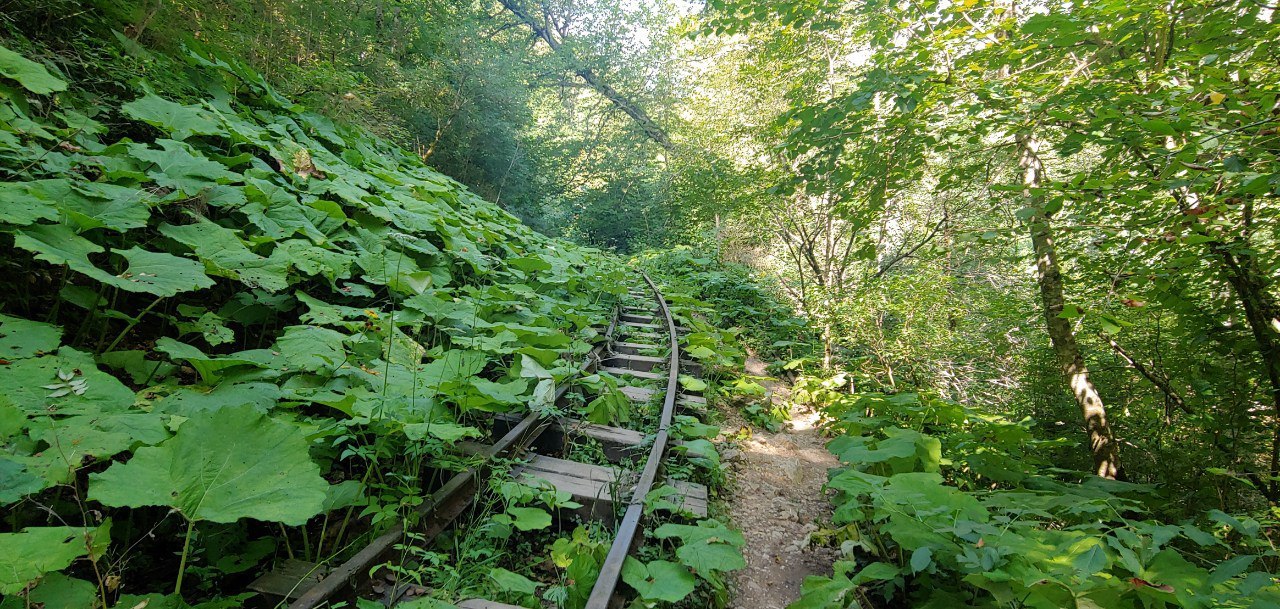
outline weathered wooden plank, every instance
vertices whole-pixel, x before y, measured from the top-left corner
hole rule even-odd
[[[642,432],[624,428],[608,426],[570,419],[562,419],[559,423],[569,437],[586,437],[599,442],[604,450],[606,457],[615,462],[629,456],[634,448],[644,443],[645,436]]]
[[[301,597],[304,593],[322,580],[329,572],[328,567],[320,564],[300,560],[288,559],[278,564],[275,569],[262,575],[250,584],[248,588],[261,593],[285,598],[292,600]]]
[[[676,479],[667,483],[680,491],[681,495],[671,498],[672,502],[691,512],[700,519],[708,516],[708,491],[706,486]]]
[[[529,461],[519,467],[520,471],[527,472],[537,475],[547,474],[573,478],[579,480],[600,483],[616,483],[621,475],[625,475],[625,471],[617,468],[578,462],[541,455],[534,455]]]
[[[620,386],[619,390],[634,403],[648,403],[659,390],[645,387],[625,386]]]
[[[627,342],[620,342],[612,343],[612,349],[615,353],[624,354],[640,354],[643,352],[663,352],[668,346],[664,344],[658,344]]]
[[[523,607],[482,599],[468,599],[461,602],[457,605],[459,609],[525,609]]]
[[[665,380],[668,376],[665,374],[635,370],[625,368],[606,366],[602,366],[600,369],[616,376],[630,376],[638,378],[656,380]]]
[[[648,372],[665,365],[669,360],[669,358],[653,356],[624,354],[613,356],[602,360],[601,365],[605,367],[625,368],[625,369]]]
[[[581,463],[539,455],[535,455],[530,461],[511,470],[513,474],[520,482],[536,485],[544,481],[557,490],[570,494],[572,499],[583,506],[576,511],[582,518],[612,523],[615,513],[615,503],[628,501],[634,482],[634,474],[625,470]]]

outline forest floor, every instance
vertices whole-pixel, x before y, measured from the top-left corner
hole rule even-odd
[[[730,504],[731,517],[746,539],[745,555],[748,567],[737,572],[735,600],[730,604],[733,609],[781,609],[799,597],[801,583],[807,575],[828,575],[836,558],[837,550],[827,547],[809,547],[807,536],[830,518],[830,508],[822,488],[827,478],[827,469],[839,465],[825,447],[818,426],[819,414],[793,404],[790,408],[791,422],[782,422],[782,429],[776,433],[758,429],[739,443],[740,454],[732,461],[735,482]],[[788,403],[789,387],[784,383],[771,379],[763,382],[775,404]],[[751,356],[745,364],[748,375],[767,377],[764,362]],[[726,433],[749,426],[737,412],[727,412]]]

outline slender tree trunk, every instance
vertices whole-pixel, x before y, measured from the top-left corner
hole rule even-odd
[[[1276,479],[1280,474],[1280,307],[1270,293],[1267,279],[1246,247],[1238,255],[1225,243],[1215,243],[1210,246],[1223,262],[1226,279],[1236,293],[1245,313],[1246,320],[1256,341],[1270,388],[1274,418],[1272,443],[1269,458],[1270,480],[1265,487],[1258,489],[1274,504],[1280,496],[1280,488]]]
[[[1114,480],[1119,470],[1118,447],[1107,419],[1105,407],[1100,395],[1090,379],[1088,370],[1069,320],[1062,317],[1065,305],[1063,281],[1053,236],[1050,214],[1043,209],[1044,201],[1040,196],[1032,196],[1031,205],[1037,210],[1028,223],[1036,262],[1038,281],[1049,336],[1067,383],[1079,407],[1086,427],[1095,474]],[[1038,142],[1030,136],[1019,136],[1017,141],[1019,153],[1019,165],[1024,175],[1024,184],[1028,189],[1040,186],[1044,179],[1044,169],[1037,154]]]
[[[824,322],[822,329],[823,351],[823,370],[829,372],[833,369],[834,357],[833,334],[831,323],[829,320]]]

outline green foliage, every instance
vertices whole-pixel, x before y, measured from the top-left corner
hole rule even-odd
[[[609,549],[609,545],[591,537],[591,529],[586,525],[575,527],[570,537],[559,537],[550,548],[552,561],[557,568],[564,569],[566,580],[562,587],[565,597],[563,606],[567,609],[582,609],[590,595],[591,587],[584,584],[595,581]]]
[[[645,563],[628,556],[622,568],[622,579],[635,590],[646,601],[678,602],[694,591],[696,580],[686,567],[669,561],[657,560]]]
[[[846,394],[823,388],[820,379],[804,379],[800,385],[800,397],[826,409],[833,420],[830,430],[837,435],[828,447],[846,466],[832,472],[828,487],[836,492],[834,522],[848,531],[844,549],[879,561],[853,575],[854,561],[838,562],[833,577],[810,577],[795,608],[847,607],[856,586],[867,586],[885,596],[927,605],[967,598],[970,606],[999,607],[1015,601],[1031,607],[1091,606],[1120,607],[1248,607],[1278,602],[1280,591],[1265,571],[1245,572],[1270,549],[1255,520],[1230,516],[1217,510],[1174,524],[1151,516],[1161,499],[1156,488],[1104,479],[1054,468],[1043,457],[1048,442],[1034,439],[1031,420],[1013,421],[942,399],[914,394]]]
[[[22,536],[38,534],[47,514],[77,524],[89,514],[123,515],[131,526],[102,533],[113,571],[96,570],[95,598],[109,576],[127,582],[131,591],[170,585],[180,595],[184,576],[199,576],[199,596],[218,602],[221,578],[261,567],[277,546],[327,560],[341,560],[359,540],[411,515],[424,498],[419,479],[456,461],[455,443],[485,433],[472,411],[505,411],[545,403],[575,370],[623,287],[621,266],[598,252],[542,237],[408,153],[355,128],[307,111],[276,93],[263,78],[229,55],[193,43],[178,61],[189,84],[211,92],[197,103],[180,103],[153,92],[129,92],[118,111],[71,83],[53,112],[32,95],[0,87],[0,167],[8,172],[0,231],[12,245],[0,261],[11,272],[0,318],[0,446],[0,501],[12,506],[5,556],[17,561],[3,592],[18,593],[34,578],[59,570],[90,551],[72,541],[40,562]],[[577,505],[554,493],[538,498],[547,508],[513,502],[494,525],[534,532],[550,528],[552,511]],[[250,551],[256,520],[280,524],[283,544]],[[82,588],[80,579],[31,589],[28,600]],[[147,574],[175,572],[153,557],[180,556],[174,581]],[[123,603],[112,586],[100,603]],[[148,506],[171,508],[184,518],[175,520]]]
[[[58,527],[31,527],[16,533],[0,533],[0,593],[12,595],[22,591],[28,583],[47,573],[61,570],[76,560],[85,556],[96,562],[103,554],[109,541],[109,523],[94,529],[64,526]]]
[[[0,75],[18,82],[23,87],[34,94],[48,94],[67,90],[67,83],[51,74],[43,65],[36,63],[7,48],[0,46]]]
[[[307,454],[307,440],[296,426],[264,416],[249,405],[208,412],[183,422],[175,436],[155,446],[139,449],[127,463],[119,464],[93,476],[88,498],[112,507],[171,506],[189,520],[233,523],[245,517],[299,526],[321,511],[328,486]]]

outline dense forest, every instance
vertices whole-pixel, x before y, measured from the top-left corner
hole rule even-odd
[[[601,607],[598,581],[621,578],[611,606],[827,609],[920,607],[1280,608],[1280,53],[1280,7],[1265,0],[961,0],[458,0],[0,0],[0,608],[113,607]],[[622,458],[603,440],[569,441],[557,456],[611,471],[613,513],[555,485],[526,484],[529,454],[498,454],[508,429],[527,415],[572,437],[570,420],[638,438]],[[775,489],[785,504],[802,492],[824,506],[818,516],[797,515],[795,546],[763,563],[752,551],[765,532],[731,516]],[[793,444],[810,414],[831,467],[789,449],[768,457],[821,470],[815,488],[752,479],[753,438]],[[273,597],[263,582],[304,563],[291,586],[312,585],[382,539],[394,539],[347,598],[313,606],[289,588]],[[768,599],[753,597],[748,579],[802,560],[819,565]],[[434,529],[432,513],[453,475],[473,476],[474,498]],[[614,563],[612,547],[629,524],[640,532]],[[622,497],[629,474],[655,489]],[[694,486],[707,505],[689,511]]]

